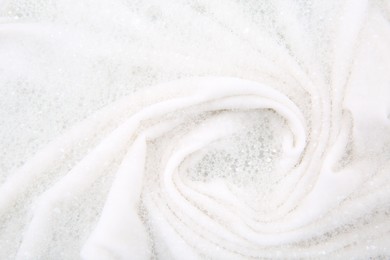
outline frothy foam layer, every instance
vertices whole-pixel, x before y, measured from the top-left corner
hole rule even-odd
[[[291,1],[228,1],[221,3],[210,1],[74,1],[23,1],[1,2],[0,49],[1,115],[5,122],[0,128],[2,149],[0,197],[0,259],[156,259],[361,258],[386,258],[390,256],[390,207],[390,106],[390,45],[389,4],[384,1],[329,1],[323,2]]]

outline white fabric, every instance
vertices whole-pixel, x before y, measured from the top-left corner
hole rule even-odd
[[[0,259],[227,259],[290,258],[363,259],[390,256],[390,23],[390,4],[386,1],[139,1],[39,1],[18,0],[0,2],[0,105],[2,120],[0,131],[2,152],[0,194]]]

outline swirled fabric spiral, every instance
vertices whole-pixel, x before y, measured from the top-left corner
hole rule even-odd
[[[305,1],[175,0],[158,1],[100,0],[1,0],[0,5],[0,142],[1,147],[0,202],[0,259],[337,259],[389,259],[390,250],[390,2],[386,0]]]

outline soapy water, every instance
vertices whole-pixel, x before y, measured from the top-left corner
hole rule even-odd
[[[388,1],[203,1],[43,1],[0,1],[0,114],[3,122],[0,127],[1,156],[0,195],[0,259],[9,259],[284,259],[289,258],[330,259],[387,259],[390,255],[390,120],[390,23],[390,5]]]

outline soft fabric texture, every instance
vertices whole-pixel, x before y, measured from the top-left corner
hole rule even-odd
[[[0,5],[0,142],[1,149],[0,196],[0,259],[306,259],[388,259],[390,255],[390,2],[385,0],[313,1],[166,0],[162,1],[95,0],[1,0]]]

